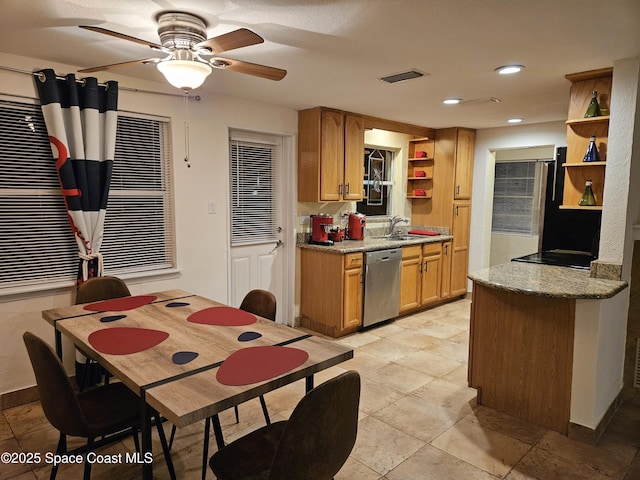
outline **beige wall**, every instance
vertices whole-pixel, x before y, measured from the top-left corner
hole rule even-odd
[[[179,272],[169,276],[126,280],[134,294],[177,288],[204,295],[226,303],[228,292],[227,264],[228,236],[228,128],[233,127],[276,134],[295,135],[297,128],[297,112],[286,108],[199,91],[202,100],[189,102],[190,132],[190,169],[184,163],[184,100],[180,95],[174,96],[151,94],[120,90],[119,109],[162,116],[171,118],[175,196],[176,243]],[[2,331],[0,338],[0,394],[35,385],[34,379],[21,336],[25,330],[30,330],[53,343],[53,329],[41,317],[41,310],[69,305],[73,300],[73,287],[55,290],[0,297],[0,319]],[[0,93],[35,98],[33,82],[28,75],[0,70]],[[53,64],[37,60],[0,54],[0,65],[30,71],[39,68],[54,67],[59,74],[75,71],[75,67]],[[177,90],[160,83],[145,82],[108,73],[99,76],[99,80],[118,79],[121,86],[180,94]],[[217,214],[208,214],[208,200],[216,200]],[[66,359],[73,357],[65,344]]]

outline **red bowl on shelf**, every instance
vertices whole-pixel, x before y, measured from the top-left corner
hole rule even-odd
[[[414,171],[414,177],[426,177],[426,172],[422,170],[418,170]]]
[[[427,156],[426,152],[424,151],[416,151],[415,154],[415,158],[426,158]]]
[[[426,196],[426,191],[423,189],[414,189],[413,194],[414,192],[414,196]]]

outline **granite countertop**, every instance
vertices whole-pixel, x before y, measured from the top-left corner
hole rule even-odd
[[[400,234],[395,237],[384,237],[384,229],[375,229],[367,230],[364,240],[346,240],[341,242],[337,242],[331,246],[317,245],[308,243],[308,234],[303,234],[299,236],[298,242],[297,246],[301,248],[319,250],[329,253],[342,254],[380,250],[420,244],[441,242],[452,240],[453,236],[449,235],[449,231],[447,227],[417,226],[411,226],[411,227],[400,230]],[[419,235],[407,235],[405,232],[412,229],[440,232],[440,235],[431,236]]]
[[[515,262],[511,262],[470,273],[468,277],[474,282],[488,287],[525,294],[549,297],[584,299],[596,299],[611,298],[628,286],[627,282],[622,281],[592,278],[589,271],[565,267]]]
[[[299,248],[320,250],[332,253],[341,254],[380,250],[427,243],[441,242],[451,240],[453,237],[449,235],[440,235],[436,236],[414,236],[407,240],[375,237],[365,237],[364,241],[350,240],[346,240],[342,242],[338,242],[331,246],[318,245],[306,243],[298,243]]]

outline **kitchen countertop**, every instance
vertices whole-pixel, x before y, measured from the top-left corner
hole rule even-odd
[[[453,239],[453,235],[442,234],[435,236],[424,236],[416,235],[407,240],[391,238],[366,236],[364,240],[360,241],[356,240],[347,240],[338,242],[331,246],[318,245],[306,243],[298,243],[298,247],[306,249],[311,249],[324,251],[329,253],[344,254],[369,251],[373,251],[427,243],[433,243],[447,241]]]
[[[515,262],[510,262],[468,274],[468,278],[477,283],[488,287],[530,295],[561,298],[590,299],[596,299],[611,298],[628,286],[626,281],[609,280],[590,277],[590,271],[564,267]]]

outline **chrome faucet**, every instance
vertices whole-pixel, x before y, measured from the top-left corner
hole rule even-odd
[[[395,229],[398,223],[404,222],[405,223],[409,223],[409,220],[396,215],[391,218],[390,219],[390,224],[389,229],[387,233],[388,236],[392,236],[396,234]]]

